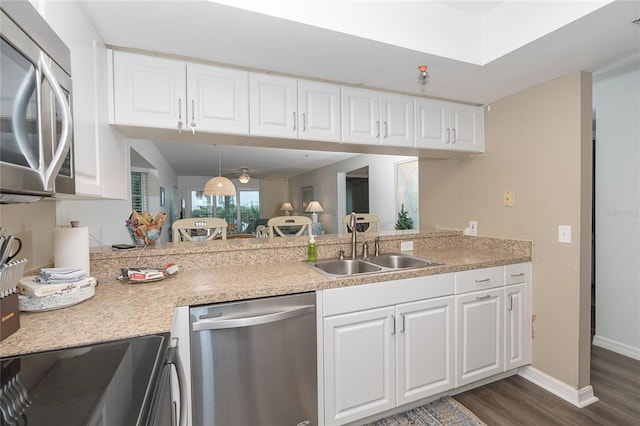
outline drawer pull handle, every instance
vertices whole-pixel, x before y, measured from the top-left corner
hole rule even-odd
[[[488,294],[484,296],[476,296],[476,300],[482,300],[491,298],[491,295]]]
[[[392,325],[391,334],[394,335],[395,335],[396,329],[396,319],[395,315],[391,315],[392,321]]]
[[[492,280],[489,278],[484,278],[486,279],[476,280],[474,281],[477,283],[482,283],[489,282]]]
[[[522,277],[526,275],[523,273],[519,273],[517,274],[511,274],[511,277]]]

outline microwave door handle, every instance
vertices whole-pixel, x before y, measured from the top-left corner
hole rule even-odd
[[[39,60],[39,64],[44,76],[51,86],[56,102],[61,108],[60,112],[62,121],[62,129],[59,143],[54,154],[51,163],[44,169],[44,185],[46,190],[52,190],[54,181],[65,159],[67,153],[70,147],[70,130],[72,122],[70,106],[60,86],[48,65],[45,55],[41,51]]]
[[[16,100],[13,109],[12,116],[12,124],[17,144],[28,163],[30,168],[34,170],[40,170],[38,155],[34,155],[34,149],[27,140],[27,136],[28,132],[26,128],[27,116],[27,111],[29,107],[29,101],[32,95],[36,90],[36,71],[35,67],[31,67],[25,76],[16,93]]]

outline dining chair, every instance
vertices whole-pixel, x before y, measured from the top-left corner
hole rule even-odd
[[[379,216],[374,214],[364,213],[356,213],[356,232],[360,233],[367,232],[372,232],[374,227],[376,232],[380,231],[380,224]],[[351,233],[352,231],[349,226],[350,218],[351,215],[348,215],[343,218],[344,232],[347,233]]]
[[[270,237],[280,236],[284,237],[297,236],[303,235],[306,231],[310,237],[312,230],[312,222],[311,218],[304,216],[277,216],[269,219],[267,225],[270,230]]]
[[[228,226],[226,220],[219,218],[187,218],[174,221],[172,225],[172,234],[174,242],[187,241],[208,241],[220,238],[223,240],[227,240],[227,230]]]

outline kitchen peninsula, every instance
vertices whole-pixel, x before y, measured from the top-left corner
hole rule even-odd
[[[410,232],[384,232],[381,236],[381,253],[399,252],[401,241],[414,241],[413,255],[437,261],[443,265],[407,270],[331,279],[313,270],[305,264],[307,237],[297,237],[274,239],[242,239],[201,243],[170,243],[127,251],[98,250],[91,253],[91,272],[99,281],[94,297],[78,305],[55,311],[20,314],[21,328],[0,344],[0,357],[90,344],[100,342],[170,331],[175,307],[239,300],[336,288],[527,262],[532,261],[532,242],[526,241],[464,236],[460,231]],[[115,280],[121,268],[133,266],[159,266],[174,261],[181,269],[176,275],[155,283],[128,284]],[[348,251],[350,240],[348,236],[326,235],[318,237],[319,259],[336,257],[340,250]],[[376,235],[360,237],[360,243],[373,240]]]

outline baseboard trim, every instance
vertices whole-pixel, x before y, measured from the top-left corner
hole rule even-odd
[[[638,348],[615,341],[601,336],[595,335],[593,339],[593,345],[612,351],[617,353],[640,361],[640,348]]]
[[[593,394],[593,389],[590,385],[580,389],[576,389],[557,379],[548,375],[533,367],[529,366],[519,368],[518,375],[552,393],[577,407],[581,408],[591,404],[600,400]]]

